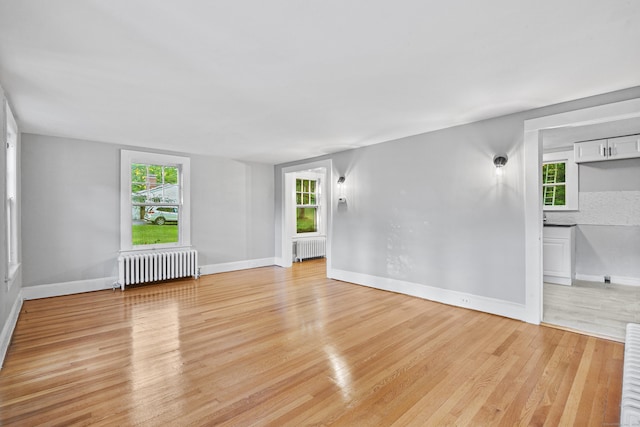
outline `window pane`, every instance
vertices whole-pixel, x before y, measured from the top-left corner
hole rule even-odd
[[[162,174],[163,166],[159,165],[148,165],[148,172],[146,177],[146,181],[149,188],[153,188],[157,186],[162,184]]]
[[[566,187],[563,183],[559,185],[549,185],[543,187],[543,204],[546,206],[566,206]]]
[[[169,166],[165,166],[164,169],[164,183],[167,184],[177,184],[178,182],[178,169],[177,167]]]
[[[296,196],[296,204],[298,205],[302,204],[302,195],[301,193],[297,193]]]
[[[178,206],[163,207],[133,206],[132,213],[132,243],[134,246],[166,243],[176,243],[179,241],[178,237]]]
[[[316,191],[316,181],[310,181],[310,192],[315,193]]]
[[[132,183],[143,183],[145,182],[146,172],[146,165],[142,164],[132,164],[131,167],[131,179]]]
[[[296,179],[296,192],[301,192],[302,190],[302,186],[301,179]]]
[[[566,204],[565,199],[566,186],[564,185],[560,185],[556,186],[556,195],[554,203],[555,206],[563,206]]]
[[[557,178],[556,182],[561,183],[567,182],[565,180],[565,163],[559,163],[556,165],[557,169]]]
[[[566,164],[563,162],[559,163],[551,163],[543,165],[543,184],[564,183],[565,181],[565,170]]]
[[[304,205],[308,205],[309,203],[309,194],[303,194],[303,200],[302,204]]]
[[[316,198],[315,194],[311,194],[310,197],[310,203],[311,205],[315,205],[316,203]]]
[[[316,219],[317,217],[316,213],[317,209],[315,208],[297,208],[297,233],[317,232],[317,223]]]
[[[302,191],[304,192],[308,192],[309,190],[309,180],[303,180],[303,186]]]

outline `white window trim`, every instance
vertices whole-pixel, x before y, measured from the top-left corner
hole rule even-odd
[[[298,233],[295,231],[293,236],[293,240],[297,240],[305,238],[318,237],[326,235],[325,229],[324,210],[326,205],[325,194],[326,193],[323,189],[323,174],[312,172],[304,172],[300,173],[296,173],[293,180],[293,189],[294,211],[296,211],[298,207],[316,207],[317,223],[317,232]],[[316,205],[298,205],[296,202],[296,192],[295,183],[297,179],[316,180]],[[294,222],[296,217],[294,213]],[[294,225],[294,229],[298,230]]]
[[[121,234],[120,238],[121,252],[130,252],[191,247],[190,206],[190,158],[181,156],[135,151],[121,150],[121,188],[120,193],[121,199],[120,206],[121,210],[120,221]],[[178,231],[179,239],[178,243],[167,243],[161,244],[132,246],[132,220],[131,213],[132,209],[131,194],[131,163],[155,164],[160,165],[178,166],[180,170],[180,198],[181,212],[178,222],[179,229]]]
[[[14,283],[21,265],[20,258],[18,227],[19,215],[17,162],[18,152],[18,142],[19,136],[18,127],[8,102],[5,100],[4,104],[5,110],[6,127],[4,132],[5,138],[5,182],[4,197],[6,220],[6,240],[5,244],[6,250],[6,274],[5,281],[9,290]],[[13,188],[9,191],[10,184]],[[13,150],[11,155],[8,151]]]
[[[554,163],[565,162],[565,206],[546,206],[542,203],[544,211],[569,211],[578,210],[579,188],[579,182],[578,165],[575,163],[573,150],[569,151],[546,153],[543,154],[543,164],[548,163]],[[540,168],[540,173],[542,173],[542,168]]]

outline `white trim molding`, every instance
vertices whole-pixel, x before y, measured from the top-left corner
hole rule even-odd
[[[25,286],[21,289],[22,294],[21,298],[27,300],[37,299],[81,293],[94,291],[114,289],[114,283],[118,281],[118,276],[91,279],[39,285],[29,286]],[[212,274],[275,265],[275,258],[264,258],[262,259],[256,259],[200,266],[201,274]]]
[[[190,173],[190,157],[140,151],[120,150],[120,251],[143,250],[168,249],[191,246],[191,226],[190,193],[191,178]],[[179,184],[180,188],[179,199],[175,204],[180,206],[180,214],[178,222],[178,242],[152,245],[133,245],[132,236],[131,165],[135,163],[150,164],[178,167],[180,171]]]
[[[270,266],[276,265],[276,258],[263,258],[261,259],[256,259],[222,263],[205,265],[200,267],[200,275],[206,275],[234,271]]]
[[[329,274],[330,278],[382,290],[394,292],[421,298],[440,303],[480,311],[505,317],[524,321],[527,317],[526,306],[522,304],[454,291],[421,284],[342,270],[332,269]]]
[[[13,333],[15,329],[22,306],[23,302],[23,297],[20,291],[12,307],[8,317],[0,334],[0,368],[3,366],[5,357],[9,347]]]
[[[334,206],[332,200],[333,187],[335,184],[335,176],[333,172],[332,159],[326,159],[282,168],[281,173],[281,213],[280,218],[276,217],[276,222],[280,227],[280,242],[275,246],[276,261],[276,265],[287,268],[292,266],[293,259],[292,246],[293,231],[295,228],[295,220],[294,216],[295,208],[294,175],[306,171],[323,168],[325,169],[324,178],[325,184],[323,190],[323,200],[326,205],[322,207],[326,213],[326,223],[323,229],[324,233],[327,237],[326,248],[326,258],[327,272],[331,267],[331,252],[332,218]]]
[[[623,285],[630,286],[640,286],[640,278],[637,278],[621,276],[611,275],[610,280],[611,284]],[[604,275],[594,275],[582,274],[576,273],[575,279],[579,280],[604,283]]]
[[[23,286],[22,291],[22,295],[25,300],[29,300],[59,296],[109,289],[113,289],[113,284],[119,279],[115,276],[113,277],[107,277],[74,281],[48,284],[29,286]]]

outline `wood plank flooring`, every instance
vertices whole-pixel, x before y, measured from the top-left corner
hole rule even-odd
[[[5,425],[175,425],[265,425],[410,426],[618,425],[624,345],[613,342],[328,279],[323,261],[306,261],[289,269],[272,267],[206,276],[200,279],[130,288],[123,292],[104,291],[25,302],[0,377],[0,424]]]
[[[627,323],[640,323],[640,286],[628,286],[576,280],[572,286],[567,286],[545,283],[543,294],[543,320],[547,323],[623,342],[625,337]]]

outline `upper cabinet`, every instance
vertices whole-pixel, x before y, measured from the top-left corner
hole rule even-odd
[[[632,135],[628,136],[574,143],[574,158],[576,163],[623,159],[640,157],[640,135]]]

